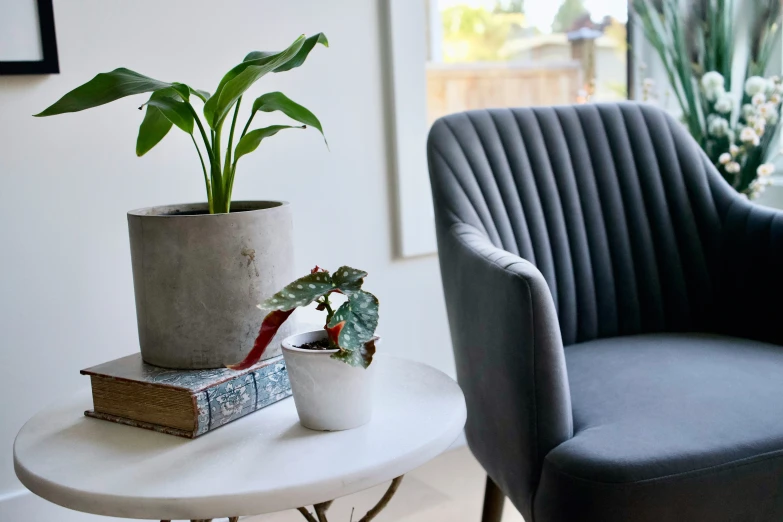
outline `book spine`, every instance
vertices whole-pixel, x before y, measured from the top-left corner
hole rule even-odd
[[[197,423],[194,435],[196,437],[280,400],[290,396],[291,392],[290,383],[283,359],[281,360],[199,392],[194,396],[195,406],[197,410]]]

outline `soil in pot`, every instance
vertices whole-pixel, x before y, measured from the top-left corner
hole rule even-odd
[[[159,215],[170,216],[195,216],[210,215],[209,210],[175,210],[168,212],[162,213]],[[233,209],[229,212],[232,214],[235,214],[259,209]]]
[[[329,345],[328,340],[324,339],[320,339],[318,340],[309,342],[299,345],[295,346],[295,348],[318,351],[335,349]]]

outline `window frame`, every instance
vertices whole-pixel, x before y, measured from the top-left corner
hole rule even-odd
[[[434,212],[430,188],[425,145],[428,133],[426,64],[428,59],[429,9],[433,2],[426,0],[386,0],[386,12],[389,58],[391,72],[392,138],[393,164],[396,198],[396,256],[405,258],[434,254],[437,250],[434,222]],[[629,1],[627,22],[626,85],[629,99],[633,99],[638,88],[633,69],[633,43],[635,39],[632,12]]]

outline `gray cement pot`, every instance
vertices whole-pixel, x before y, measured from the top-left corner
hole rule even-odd
[[[251,202],[232,202],[231,214],[208,215],[206,203],[145,208],[129,212],[128,217],[139,339],[143,359],[150,364],[177,369],[216,368],[242,360],[251,348],[266,311],[258,310],[257,305],[294,279],[293,272],[292,220],[289,203],[255,201]],[[291,325],[285,324],[271,343],[264,358],[279,355],[280,341],[293,333]]]

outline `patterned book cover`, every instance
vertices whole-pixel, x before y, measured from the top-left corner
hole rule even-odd
[[[197,414],[197,425],[192,432],[88,410],[85,415],[92,417],[188,438],[194,438],[291,395],[291,389],[283,357],[279,356],[265,360],[244,371],[234,371],[227,368],[196,370],[174,370],[154,366],[144,363],[139,352],[116,360],[83,370],[80,374],[143,383],[147,385],[169,387],[189,392],[193,398],[194,410]]]

